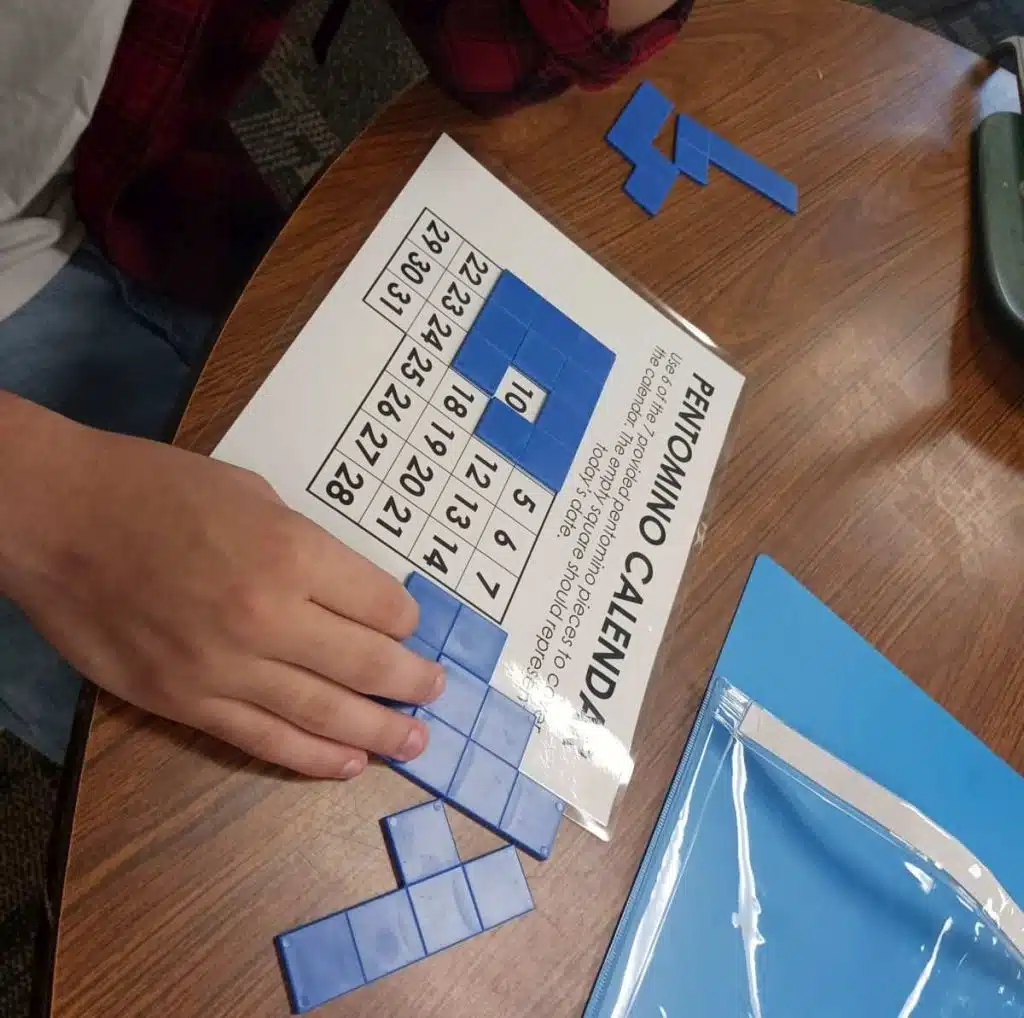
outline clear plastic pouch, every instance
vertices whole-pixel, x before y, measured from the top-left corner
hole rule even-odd
[[[913,807],[790,730],[722,678],[714,680],[588,1006],[585,1018],[640,1016],[702,1018],[941,1018],[1024,1015],[1023,959],[1020,910],[979,860]]]

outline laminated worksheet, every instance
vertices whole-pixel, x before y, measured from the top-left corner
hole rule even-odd
[[[506,634],[489,684],[532,712],[532,728],[517,768],[567,804],[568,813],[600,833],[607,831],[619,791],[631,775],[633,734],[656,653],[695,540],[743,384],[742,376],[698,329],[642,296],[589,256],[448,137],[440,138],[213,455],[263,474],[287,503],[402,580],[417,573]]]

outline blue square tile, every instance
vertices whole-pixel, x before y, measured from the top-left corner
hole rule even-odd
[[[416,921],[407,889],[402,888],[349,909],[348,914],[356,946],[367,982],[396,971],[425,956],[425,950]]]
[[[542,301],[535,314],[531,327],[531,331],[538,333],[551,345],[566,355],[575,345],[579,327],[574,321],[553,305],[546,301]]]
[[[641,162],[636,163],[635,168],[627,179],[624,188],[625,192],[650,215],[657,214],[668,197],[680,173],[672,161],[667,159],[660,151],[653,149]]]
[[[463,868],[459,867],[416,884],[408,889],[427,953],[433,954],[481,932],[482,927]]]
[[[502,629],[478,612],[464,604],[457,617],[443,649],[444,654],[484,681],[489,682],[507,638],[507,634]]]
[[[490,688],[472,734],[473,740],[517,769],[524,754],[536,721],[534,714],[496,689]]]
[[[389,764],[396,770],[417,782],[433,794],[441,796],[446,795],[466,743],[466,737],[433,715],[423,707],[416,709],[414,716],[426,723],[429,734],[428,745],[416,759],[405,762],[390,759]]]
[[[488,403],[474,431],[479,438],[513,462],[517,461],[525,448],[533,429],[531,423],[500,400],[493,399]]]
[[[381,823],[400,884],[409,884],[459,865],[459,855],[442,802],[438,800],[431,800],[387,817]]]
[[[449,800],[466,812],[492,826],[497,826],[503,814],[515,781],[517,772],[515,768],[475,742],[469,741],[449,790]]]
[[[340,912],[278,936],[275,941],[293,1011],[303,1013],[363,985],[365,981],[347,913]]]
[[[547,397],[538,416],[536,427],[551,436],[570,449],[577,449],[588,425],[590,414],[582,410],[562,393],[557,391]]]
[[[532,910],[534,906],[531,894],[514,846],[507,846],[496,851],[480,857],[465,864],[464,869],[484,929],[491,929]]]
[[[446,672],[446,688],[443,694],[429,705],[430,712],[463,734],[468,736],[473,728],[488,688],[486,682],[473,674],[451,659],[442,655],[440,661]]]
[[[513,361],[514,366],[532,380],[549,391],[553,390],[566,359],[565,354],[551,343],[540,333],[532,328],[527,334]]]
[[[421,573],[413,572],[406,578],[405,585],[407,590],[417,603],[420,609],[419,622],[414,636],[433,648],[440,650],[453,624],[461,604],[458,599]],[[409,648],[421,652],[416,646]],[[406,646],[410,646],[410,642],[406,641]],[[436,657],[429,657],[433,661]]]
[[[580,328],[576,344],[569,358],[590,374],[601,379],[602,383],[607,380],[615,361],[615,353],[589,333]]]
[[[542,300],[539,294],[511,272],[504,270],[489,295],[488,302],[492,302],[503,308],[520,321],[529,325],[535,312]]]
[[[543,860],[549,858],[564,811],[564,803],[554,795],[524,774],[519,773],[499,824],[500,831],[536,858]]]
[[[582,365],[574,360],[568,360],[560,377],[556,390],[579,409],[589,415],[596,405],[604,386],[604,380],[590,372]]]
[[[527,332],[528,325],[490,298],[481,310],[471,326],[470,335],[478,333],[492,346],[511,358],[515,355]]]
[[[541,429],[535,429],[529,443],[518,463],[521,468],[550,489],[556,492],[561,489],[572,463],[576,450],[567,446]]]
[[[509,359],[506,355],[486,341],[482,335],[474,334],[466,337],[452,361],[452,367],[471,382],[488,394],[493,394],[500,384],[509,364]]]

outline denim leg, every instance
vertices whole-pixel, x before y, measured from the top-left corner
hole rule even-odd
[[[185,310],[128,282],[94,249],[85,245],[36,297],[0,323],[0,387],[89,426],[157,440],[167,438],[188,386],[212,339],[212,320]],[[11,601],[0,597],[0,724],[56,762],[63,761],[81,679]]]

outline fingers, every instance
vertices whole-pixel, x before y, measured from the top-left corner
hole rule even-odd
[[[444,688],[444,670],[438,663],[428,661],[404,647],[392,638],[339,616],[316,604],[307,603],[275,638],[281,645],[275,648],[275,654],[282,660],[322,676],[358,692],[408,703],[427,703],[440,696]]]
[[[324,608],[399,640],[409,637],[417,627],[419,610],[415,601],[398,580],[330,535],[327,531],[307,521],[311,529],[310,598]]]
[[[426,746],[428,735],[424,724],[399,711],[382,705],[341,685],[298,668],[274,662],[263,662],[253,665],[245,679],[244,698],[311,734],[341,744],[399,760],[409,760],[419,755]]]
[[[351,779],[362,773],[368,763],[365,751],[313,734],[272,713],[252,704],[230,699],[218,699],[206,702],[200,715],[194,723],[209,734],[233,745],[254,757],[279,765],[293,771],[316,778]]]

